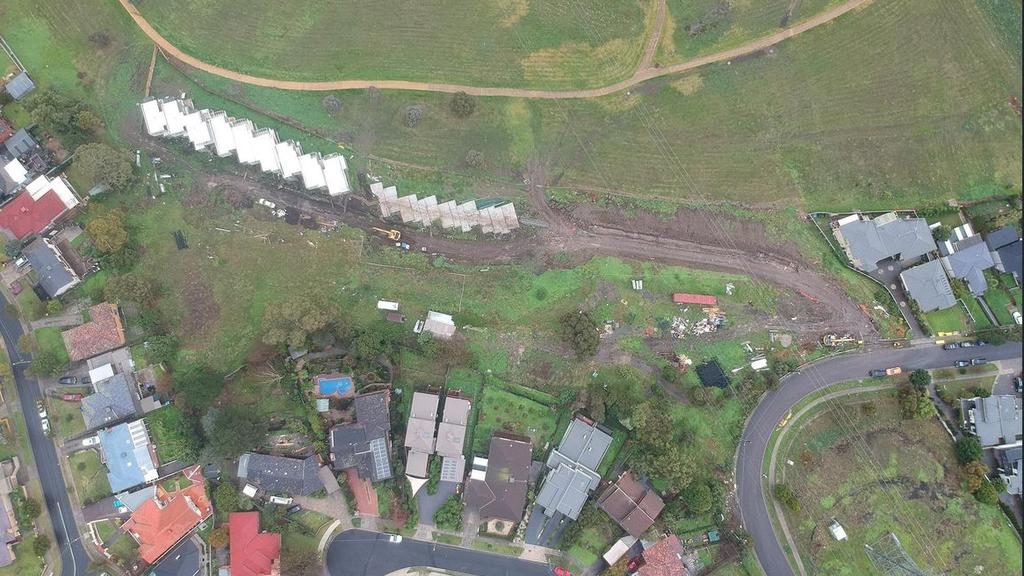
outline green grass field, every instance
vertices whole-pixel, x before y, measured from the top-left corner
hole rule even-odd
[[[812,565],[821,573],[844,575],[875,573],[862,545],[873,543],[890,530],[896,532],[910,556],[923,568],[949,573],[1020,574],[1022,547],[998,507],[982,505],[963,493],[950,439],[936,418],[919,421],[900,420],[894,396],[874,394],[823,406],[800,421],[799,434],[788,433],[779,456],[781,479],[797,493],[802,507],[800,513],[787,513],[787,520],[805,565]],[[836,543],[825,530],[832,518],[840,520],[850,540]],[[868,398],[878,407],[874,416],[866,415],[859,406]],[[793,467],[780,463],[793,460]]]
[[[62,329],[54,327],[48,327],[35,330],[33,334],[39,347],[40,351],[44,351],[52,354],[66,364],[69,360],[68,353],[61,334]]]
[[[958,332],[962,334],[966,333],[969,322],[962,309],[959,303],[957,305],[947,309],[934,311],[924,314],[925,321],[931,330],[932,334],[936,335],[943,333]]]
[[[81,406],[79,402],[69,402],[51,398],[47,404],[47,410],[56,435],[66,439],[79,435],[85,431],[85,422],[81,412]],[[88,393],[88,391],[76,388],[61,391],[65,393],[78,392]]]
[[[139,9],[162,35],[193,56],[234,70],[270,77],[301,80],[394,79],[510,86],[576,87],[601,85],[630,76],[642,54],[645,14],[652,2],[639,0],[587,1],[579,5],[569,1],[487,0],[471,6],[439,0],[412,3],[390,0],[368,3],[351,1],[283,3],[260,0],[253,2],[228,1],[212,4],[195,0],[175,0],[138,5]]]
[[[975,330],[981,330],[992,327],[993,325],[985,314],[976,298],[969,298],[964,300],[966,306],[970,314],[974,321],[973,326]]]
[[[86,450],[75,453],[68,457],[72,480],[76,484],[78,497],[83,505],[89,504],[98,501],[112,493],[107,476],[107,471],[101,461],[97,452],[93,450]]]
[[[696,56],[731,48],[755,38],[768,35],[784,27],[811,16],[829,6],[838,3],[838,0],[812,0],[795,3],[785,0],[769,0],[758,2],[741,2],[723,3],[712,0],[668,0],[670,20],[661,42],[657,62],[664,65]]]
[[[477,455],[487,455],[492,432],[503,430],[529,436],[532,440],[535,451],[539,453],[554,434],[558,421],[558,415],[555,410],[524,397],[504,390],[494,385],[486,385],[473,437],[473,452]]]

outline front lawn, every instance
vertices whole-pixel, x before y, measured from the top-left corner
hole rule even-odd
[[[112,493],[105,468],[100,459],[98,452],[91,450],[85,450],[72,455],[68,458],[71,470],[71,475],[76,486],[79,498],[83,506],[99,501]]]
[[[936,335],[954,332],[965,333],[967,323],[959,303],[947,309],[934,311],[924,314],[925,321],[933,334]]]
[[[158,461],[162,463],[169,463],[177,460],[192,461],[197,455],[198,442],[195,436],[189,434],[191,425],[186,419],[185,415],[175,405],[170,405],[150,413],[144,418],[156,449]]]
[[[983,330],[992,327],[992,324],[984,312],[980,304],[976,298],[969,298],[963,301],[974,320],[974,326],[976,330]]]
[[[86,426],[81,410],[81,404],[77,402],[64,401],[59,398],[50,398],[47,403],[47,409],[51,424],[54,426],[54,433],[64,439],[75,437],[85,432]],[[67,393],[80,391],[77,389],[61,390]]]
[[[69,362],[69,357],[62,337],[60,328],[51,327],[37,329],[34,334],[40,352],[47,352],[53,354],[65,364]]]

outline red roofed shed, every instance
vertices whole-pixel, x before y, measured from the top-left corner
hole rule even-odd
[[[280,574],[280,561],[281,535],[273,533],[259,533],[259,512],[231,512],[229,519],[230,572],[232,576],[268,576]]]
[[[675,293],[673,296],[673,302],[679,304],[691,304],[707,306],[713,306],[717,305],[717,300],[716,296],[682,293]]]

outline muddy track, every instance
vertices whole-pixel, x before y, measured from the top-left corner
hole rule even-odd
[[[728,61],[762,51],[792,37],[829,22],[848,12],[868,3],[873,0],[849,0],[772,34],[743,44],[735,48],[699,57],[662,68],[654,67],[651,63],[657,47],[657,38],[648,39],[642,59],[632,76],[616,83],[601,87],[581,90],[549,90],[480,86],[396,80],[362,80],[356,79],[316,82],[278,80],[245,74],[208,63],[182,51],[157,32],[133,4],[131,0],[119,0],[122,7],[134,21],[141,31],[168,56],[199,70],[240,83],[284,90],[303,91],[327,91],[361,89],[373,87],[380,89],[450,93],[461,92],[484,97],[516,97],[536,99],[572,99],[600,97],[626,90],[652,79],[684,72],[715,63]],[[664,12],[659,5],[656,17],[664,26]],[[651,36],[660,38],[661,29],[656,24]]]
[[[480,239],[475,241],[455,240],[436,236],[431,232],[390,223],[386,226],[401,229],[405,240],[429,253],[443,255],[455,262],[469,264],[508,264],[528,261],[551,262],[555,256],[569,254],[579,261],[594,256],[607,256],[744,275],[756,279],[758,291],[780,291],[780,307],[770,327],[806,334],[833,331],[861,331],[868,340],[876,339],[876,330],[856,303],[818,272],[782,255],[716,246],[679,239],[650,235],[597,225],[579,228],[567,222],[555,211],[549,209],[543,213],[550,226],[534,235],[524,235],[505,240]],[[241,174],[223,173],[207,177],[207,184],[233,187],[254,196],[267,198],[287,207],[365,230],[383,224],[374,206],[356,195],[340,203],[285,187],[272,187]],[[539,190],[531,199],[546,206]],[[758,300],[762,294],[753,294],[750,301]]]

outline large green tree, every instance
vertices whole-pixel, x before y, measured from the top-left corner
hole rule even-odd
[[[125,190],[131,183],[134,175],[131,157],[125,152],[103,143],[82,144],[75,152],[74,163],[76,170],[80,173],[92,184],[104,184],[115,190]]]
[[[588,311],[577,310],[568,312],[561,317],[559,323],[559,332],[563,340],[574,350],[578,357],[585,358],[596,354],[599,344],[598,324]]]
[[[197,365],[191,365],[174,373],[173,386],[177,395],[177,399],[183,400],[185,405],[194,413],[198,414],[203,412],[212,405],[223,389],[224,379],[222,375],[208,367]]]
[[[268,305],[264,314],[263,325],[263,340],[265,344],[303,347],[311,335],[328,327],[336,317],[334,308],[327,303],[326,299],[316,296],[298,297]]]
[[[128,232],[124,220],[124,215],[118,210],[112,210],[94,217],[86,224],[86,230],[95,247],[102,253],[115,253],[127,247],[129,239]]]
[[[214,419],[212,433],[209,439],[209,447],[215,455],[225,458],[234,458],[249,450],[254,449],[262,443],[267,433],[266,425],[257,413],[250,409],[236,405],[230,405],[218,413]]]
[[[955,454],[958,462],[963,465],[976,460],[980,460],[982,456],[982,447],[979,440],[973,436],[964,436],[955,443]]]
[[[932,378],[929,371],[922,369],[912,371],[909,377],[909,381],[915,389],[922,390],[926,389],[932,383]]]

